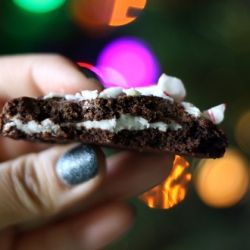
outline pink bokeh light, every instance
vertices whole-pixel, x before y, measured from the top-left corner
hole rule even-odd
[[[112,68],[99,66],[98,69],[101,73],[103,81],[104,86],[107,87],[115,87],[120,86],[118,87],[126,88],[127,87],[127,83],[123,76],[120,73],[113,69]]]
[[[142,41],[138,39],[134,38],[121,38],[112,42],[106,46],[100,54],[97,63],[96,68],[100,71],[104,73],[104,81],[105,87],[118,86],[125,88],[144,86],[148,86],[157,82],[160,72],[160,67],[158,61],[147,45]],[[105,74],[109,78],[105,80]]]

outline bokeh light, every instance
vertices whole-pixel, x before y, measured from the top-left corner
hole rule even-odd
[[[248,190],[249,184],[249,176],[248,163],[244,157],[235,149],[228,149],[224,157],[220,159],[215,160],[211,159],[201,160],[194,174],[195,186],[198,194],[203,202],[210,206],[220,208],[225,207],[229,207],[235,205],[241,201],[246,194]]]
[[[144,8],[146,4],[146,0],[93,0],[73,0],[72,3],[72,10],[73,16],[79,26],[83,27],[88,30],[93,32],[97,30],[102,33],[108,30],[110,26],[117,26],[124,25],[131,22],[137,18],[139,14]]]
[[[250,153],[250,130],[249,126],[250,122],[250,110],[249,110],[241,116],[236,127],[235,135],[237,142],[241,148],[243,150],[247,153]]]
[[[127,83],[123,76],[117,71],[109,67],[105,67],[99,66],[98,69],[103,80],[105,88],[106,87],[116,87],[118,86],[123,87],[127,87]]]
[[[189,183],[192,177],[189,171],[189,163],[183,157],[176,155],[173,163],[173,167],[171,172],[169,176],[161,184],[146,192],[138,197],[147,204],[150,208],[154,208],[167,209],[172,207],[176,205],[180,202],[186,197],[187,189]]]
[[[117,83],[119,83],[119,86],[126,86],[126,82],[122,75],[121,75],[116,71],[111,68],[105,67],[98,67],[98,68],[88,63],[84,62],[79,62],[77,63],[80,67],[88,69],[96,74],[96,75],[105,87],[117,87]]]
[[[109,23],[109,25],[114,26],[118,26],[126,24],[131,22],[136,19],[140,12],[142,11],[146,4],[146,0],[129,0],[123,1],[125,0],[115,0],[114,2],[114,6]]]
[[[134,38],[121,38],[112,42],[106,46],[100,54],[97,63],[97,68],[103,68],[103,67],[111,69],[115,72],[112,79],[116,86],[121,86],[125,88],[144,86],[150,85],[157,82],[160,73],[160,69],[159,64],[156,58],[152,52],[146,44],[142,41]],[[108,73],[112,73],[110,69]],[[121,76],[123,80],[121,82]]]
[[[49,12],[56,9],[66,2],[66,0],[13,0],[14,3],[23,9],[24,9],[31,12],[38,13],[44,13]]]
[[[84,1],[80,0],[73,0],[71,3],[72,10],[72,14],[73,18],[77,25],[81,27],[86,31],[87,31],[89,36],[96,37],[100,37],[105,36],[110,32],[112,31],[109,25],[108,24],[110,16],[110,12],[109,7],[110,7],[105,0],[91,0],[93,1],[87,0]]]

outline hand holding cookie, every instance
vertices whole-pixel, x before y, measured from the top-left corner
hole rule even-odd
[[[166,154],[160,155],[139,153],[126,151],[106,159],[100,149],[96,146],[81,144],[75,144],[59,145],[13,140],[9,138],[0,138],[0,201],[0,235],[1,249],[5,250],[14,249],[30,249],[47,249],[98,249],[113,241],[127,230],[133,221],[134,213],[130,207],[122,202],[123,199],[139,194],[156,185],[166,178],[172,166],[173,156]],[[102,91],[102,85],[96,80],[86,78],[73,63],[63,57],[56,55],[26,55],[22,56],[10,56],[0,58],[0,103],[2,108],[6,101],[22,96],[44,96],[51,92],[73,94],[85,89]]]

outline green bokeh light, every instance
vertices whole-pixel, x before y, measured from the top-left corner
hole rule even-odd
[[[20,7],[28,11],[36,13],[45,13],[54,10],[62,5],[67,0],[13,0],[14,3]]]

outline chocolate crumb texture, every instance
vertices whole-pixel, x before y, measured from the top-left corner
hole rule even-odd
[[[180,103],[172,102],[167,99],[155,96],[136,96],[120,95],[115,98],[97,98],[93,99],[76,101],[68,100],[63,97],[47,98],[37,98],[23,97],[11,100],[5,104],[0,119],[0,132],[2,136],[10,137],[16,139],[30,140],[44,142],[53,142],[60,143],[79,142],[95,144],[102,146],[131,149],[133,150],[165,153],[168,152],[176,154],[202,158],[218,158],[223,156],[228,145],[228,141],[224,131],[210,120],[202,116],[196,117],[188,113]],[[168,124],[166,131],[158,128],[151,127],[140,129],[130,129],[126,127],[117,131],[113,131],[106,128],[100,128],[95,126],[89,127],[76,125],[85,122],[105,122],[120,118],[127,114],[133,117],[137,117],[145,119],[148,124]],[[171,129],[171,123],[178,124],[177,129]]]

